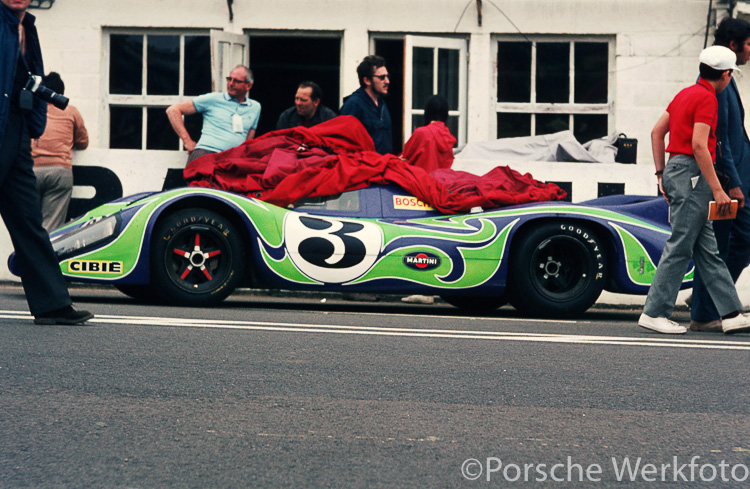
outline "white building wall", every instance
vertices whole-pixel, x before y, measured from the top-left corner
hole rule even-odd
[[[369,53],[371,33],[456,35],[468,38],[470,56],[468,78],[469,107],[468,142],[494,139],[494,62],[492,52],[493,34],[516,34],[610,35],[616,38],[614,129],[639,139],[639,163],[650,163],[648,135],[652,124],[678,89],[694,80],[697,73],[697,55],[703,45],[708,0],[505,0],[501,2],[484,2],[480,27],[475,0],[382,0],[378,3],[359,0],[277,0],[270,2],[251,0],[233,0],[234,21],[229,23],[229,12],[226,0],[57,0],[50,10],[31,10],[37,16],[47,70],[64,73],[67,93],[81,111],[91,130],[92,146],[104,147],[102,124],[106,109],[102,104],[107,68],[106,54],[102,48],[104,27],[131,27],[223,29],[236,32],[301,31],[342,31],[342,86],[340,98],[359,87],[354,72],[360,60]]]
[[[108,61],[104,46],[104,29],[125,27],[221,29],[237,33],[330,31],[342,33],[341,86],[340,99],[358,87],[355,71],[360,60],[369,53],[372,34],[422,34],[459,36],[469,40],[467,138],[470,143],[495,138],[495,113],[494,109],[496,62],[493,58],[494,35],[509,34],[606,35],[615,38],[614,85],[614,123],[612,129],[638,139],[638,167],[615,165],[597,172],[610,175],[610,181],[626,181],[626,193],[643,193],[653,179],[649,134],[652,126],[676,92],[696,79],[698,54],[703,46],[709,0],[499,0],[482,2],[481,26],[475,0],[302,0],[233,0],[234,21],[230,22],[227,0],[57,0],[50,10],[31,10],[37,17],[47,71],[60,71],[66,82],[66,94],[81,111],[89,129],[92,149],[74,159],[84,165],[94,162],[118,168],[137,165],[142,181],[159,190],[165,168],[179,166],[185,155],[144,154],[138,151],[108,151],[106,138],[107,110],[105,101]],[[577,201],[592,197],[591,165],[566,164],[564,172],[573,182]],[[550,166],[530,164],[536,179],[557,180]],[[750,75],[738,79],[741,91],[749,93]],[[0,236],[0,250],[8,249],[7,236]],[[726,8],[725,2],[714,1],[714,8]],[[0,270],[0,278],[8,278],[7,270]],[[124,179],[134,178],[131,172]]]

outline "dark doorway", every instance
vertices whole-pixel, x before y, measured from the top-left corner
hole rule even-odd
[[[384,57],[386,61],[386,65],[390,76],[390,82],[388,98],[386,103],[392,119],[393,149],[394,154],[401,154],[403,147],[403,116],[404,112],[403,107],[404,94],[403,90],[404,78],[404,43],[403,39],[375,39],[375,54]]]
[[[340,39],[321,37],[278,37],[250,36],[250,65],[256,81],[248,95],[261,103],[262,109],[256,135],[260,135],[275,129],[278,118],[281,112],[294,105],[294,98],[298,84],[302,81],[313,80],[321,86],[323,94],[321,103],[338,112],[340,85]]]

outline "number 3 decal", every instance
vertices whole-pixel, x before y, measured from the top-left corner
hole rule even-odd
[[[379,227],[371,222],[319,217],[288,213],[284,222],[284,234],[287,250],[294,264],[305,274],[311,278],[328,283],[342,283],[355,279],[367,271],[375,262],[382,247],[383,235]]]

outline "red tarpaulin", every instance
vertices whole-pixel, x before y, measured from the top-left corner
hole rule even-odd
[[[464,213],[475,207],[491,208],[537,201],[562,200],[567,194],[555,184],[536,181],[528,174],[523,175],[507,167],[498,167],[483,176],[443,168],[429,173],[422,168],[410,165],[396,155],[380,155],[374,151],[373,142],[360,122],[352,116],[341,116],[310,128],[299,127],[267,133],[230,150],[201,157],[188,164],[184,171],[184,178],[193,186],[216,188],[246,195],[281,206],[286,206],[302,198],[332,195],[377,184],[396,184],[414,196],[444,213]]]

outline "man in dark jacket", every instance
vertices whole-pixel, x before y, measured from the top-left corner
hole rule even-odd
[[[317,83],[310,81],[304,81],[299,84],[295,97],[295,105],[281,113],[277,122],[276,130],[288,129],[300,126],[306,127],[310,127],[329,120],[337,116],[335,112],[329,108],[320,104],[322,96],[322,91]]]
[[[716,157],[716,170],[727,175],[729,182],[727,192],[730,198],[738,200],[739,208],[735,219],[713,221],[713,227],[720,256],[726,264],[735,283],[750,260],[750,203],[747,198],[750,188],[750,141],[744,127],[744,109],[736,83],[733,78],[726,89],[717,95],[718,103],[718,110],[716,134],[719,148]],[[700,274],[696,271],[693,287],[690,329],[697,331],[722,332],[721,319],[706,289],[712,285],[704,283]],[[746,64],[750,58],[750,23],[742,19],[727,17],[721,21],[715,32],[715,45],[723,46],[732,50],[737,58],[736,64],[741,66]]]
[[[34,16],[26,12],[31,0],[0,0],[0,80],[4,96],[0,98],[0,214],[5,223],[16,251],[23,285],[30,310],[37,324],[81,324],[94,316],[87,311],[75,311],[71,305],[71,299],[48,235],[42,225],[41,204],[36,190],[30,139],[39,137],[45,130],[47,103],[24,88],[30,75],[44,75],[42,56]]]
[[[340,110],[340,115],[350,115],[356,117],[363,125],[373,140],[376,150],[380,154],[392,153],[392,128],[391,117],[383,99],[387,96],[390,81],[384,58],[376,55],[371,55],[364,58],[357,69],[360,84],[360,88],[344,99],[344,103]]]

